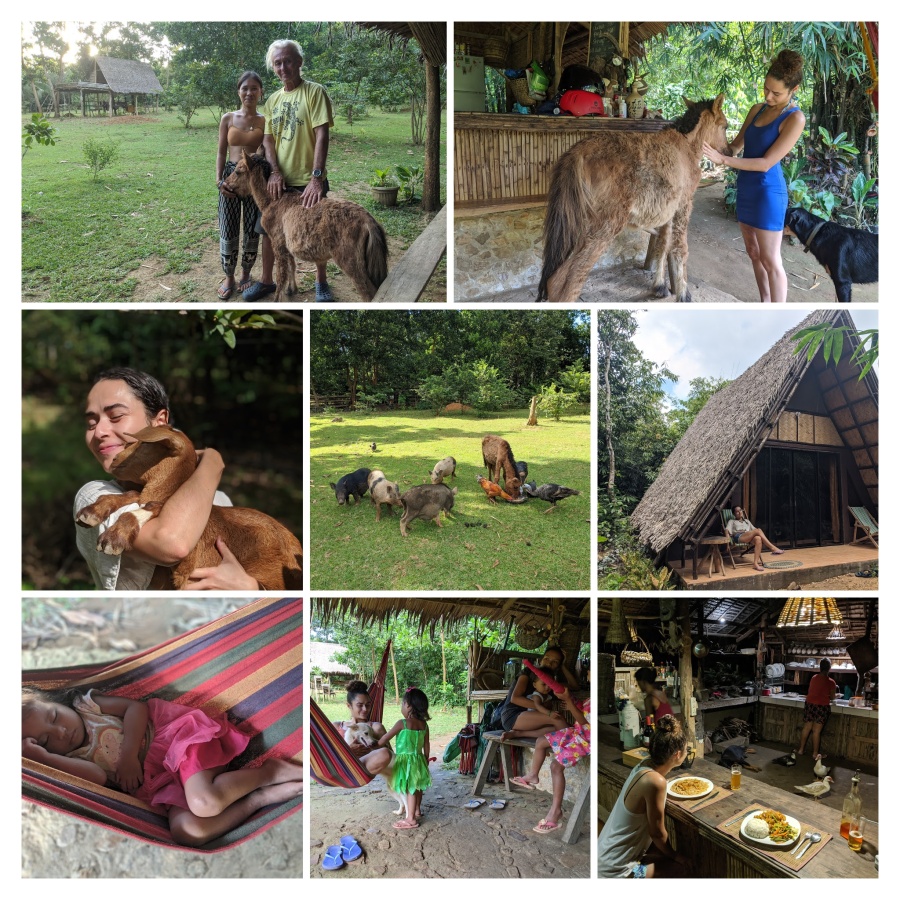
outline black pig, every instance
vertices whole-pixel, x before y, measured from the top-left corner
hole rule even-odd
[[[334,492],[339,505],[349,504],[350,498],[355,497],[358,503],[368,490],[368,477],[371,471],[367,468],[362,468],[340,478],[337,484],[329,483]]]

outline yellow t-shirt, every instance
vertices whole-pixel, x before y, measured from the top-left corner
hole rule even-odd
[[[314,163],[315,129],[323,124],[333,128],[334,122],[331,102],[323,86],[303,79],[299,86],[290,93],[281,88],[270,96],[259,111],[265,118],[265,134],[274,135],[278,164],[287,186],[305,186],[311,180]]]

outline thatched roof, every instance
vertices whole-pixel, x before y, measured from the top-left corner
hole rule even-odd
[[[508,43],[510,50],[506,65],[510,67],[520,67],[528,64],[530,57],[526,60],[522,54],[529,43],[528,39],[542,23],[528,22],[491,23],[485,22],[466,23],[454,22],[454,40],[469,43],[474,56],[484,56],[484,44],[487,39],[500,38]],[[573,64],[586,65],[591,23],[587,22],[569,22],[563,46],[561,68]],[[669,22],[631,22],[629,26],[629,57],[644,57],[646,53],[645,43],[668,28]]]
[[[744,641],[747,646],[755,643],[756,632],[764,617],[768,634],[790,640],[809,642],[825,641],[831,629],[828,625],[776,629],[775,624],[787,598],[722,598],[690,599],[692,634],[697,634],[698,615],[701,608],[704,621],[704,633],[710,637],[731,641]],[[626,618],[632,619],[636,630],[649,642],[660,635],[660,600],[645,598],[623,598],[622,602]],[[844,620],[842,628],[848,642],[864,636],[870,604],[878,601],[862,598],[837,598],[836,602]],[[601,598],[598,602],[598,643],[602,645],[609,624],[612,600]],[[871,634],[877,644],[877,608]]]
[[[816,311],[786,333],[755,365],[710,398],[663,465],[658,476],[632,514],[631,521],[642,542],[659,553],[679,538],[690,541],[703,533],[711,518],[746,472],[774,428],[805,373],[811,369],[816,376],[825,407],[845,445],[851,451],[873,507],[877,508],[878,435],[877,431],[878,381],[871,371],[861,383],[858,379],[859,369],[847,360],[859,342],[854,330],[847,334],[844,353],[839,365],[826,364],[820,352],[809,362],[805,353],[795,355],[792,336],[803,328],[826,321],[856,329],[847,311]]]
[[[549,619],[549,600],[524,598],[492,599],[474,597],[470,599],[428,599],[412,598],[390,599],[358,598],[318,598],[313,600],[314,610],[323,625],[350,615],[355,616],[358,625],[363,628],[370,624],[386,625],[398,612],[405,610],[423,632],[427,628],[432,634],[439,623],[452,623],[475,617],[512,624],[529,629],[542,627]],[[587,626],[590,607],[588,599],[565,599],[566,610],[565,621],[582,626]]]
[[[402,22],[362,22],[357,24],[365,28],[381,31],[403,40],[415,39],[429,63],[434,66],[446,65],[446,22],[416,22],[412,23]]]
[[[341,644],[316,641],[312,641],[307,643],[309,656],[309,669],[318,668],[323,674],[340,674],[344,675],[355,674],[349,666],[343,663],[334,662],[333,658],[336,654],[346,652],[347,648]]]
[[[163,89],[151,65],[143,62],[97,56],[95,60],[95,69],[94,82],[107,84],[114,92],[125,94],[133,93],[138,94],[147,94],[162,93]]]

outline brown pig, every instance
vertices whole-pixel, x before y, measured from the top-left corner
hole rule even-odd
[[[454,498],[457,493],[457,488],[451,488],[443,484],[424,484],[411,487],[401,495],[400,500],[404,510],[400,523],[401,533],[405,538],[408,534],[407,528],[417,518],[432,519],[437,526],[441,527],[440,517],[441,511],[450,512],[454,504]]]
[[[392,507],[402,505],[397,484],[387,481],[382,470],[372,470],[368,476],[368,486],[371,503],[376,506],[376,521],[380,521],[382,504],[386,504],[388,515],[392,515]]]

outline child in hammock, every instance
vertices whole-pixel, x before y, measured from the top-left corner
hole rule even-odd
[[[401,704],[401,713],[404,718],[400,720],[379,740],[378,745],[383,748],[396,736],[395,756],[390,781],[391,791],[405,797],[406,816],[393,824],[394,829],[405,830],[419,827],[423,790],[431,786],[432,782],[428,768],[428,760],[430,753],[428,699],[424,692],[416,688],[409,688]]]
[[[226,771],[226,766],[246,749],[250,739],[230,723],[225,716],[213,717],[200,710],[153,698],[145,702],[75,689],[48,691],[23,684],[22,709],[22,756],[98,784],[116,787],[149,804],[166,808],[173,839],[188,846],[199,846],[235,828],[259,809],[294,798],[302,792],[302,766],[285,760],[268,759],[260,767]]]
[[[555,695],[564,702],[575,720],[573,726],[537,737],[531,767],[527,775],[511,778],[511,782],[533,791],[539,780],[540,769],[549,753],[553,752],[554,758],[551,763],[552,801],[547,815],[532,830],[538,833],[546,834],[559,828],[559,821],[565,789],[565,769],[576,765],[578,761],[590,754],[590,699],[580,703],[571,697],[568,687]]]

